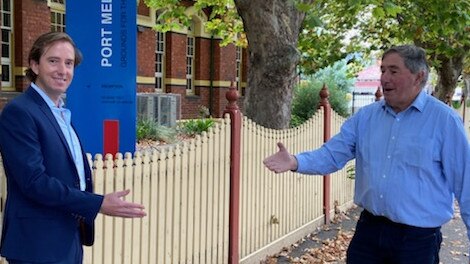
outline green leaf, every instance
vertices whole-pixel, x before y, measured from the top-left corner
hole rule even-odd
[[[385,17],[385,13],[383,8],[379,7],[375,7],[372,12],[373,16],[378,19],[381,19]]]

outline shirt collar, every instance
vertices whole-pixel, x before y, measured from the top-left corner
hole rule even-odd
[[[420,91],[420,92],[414,101],[411,106],[415,108],[419,111],[422,112],[426,104],[427,100],[427,94],[425,90],[424,89]]]
[[[45,92],[34,83],[31,83],[31,87],[37,92],[39,93],[39,94],[43,99],[46,103],[51,109],[56,108],[61,108],[65,105],[61,97],[59,100],[59,106],[55,105],[55,104]]]
[[[412,107],[416,109],[421,112],[422,112],[426,104],[427,100],[427,94],[425,90],[423,88],[413,102],[412,103],[405,111],[410,108]],[[384,101],[386,100],[381,100],[380,103],[383,109],[388,108],[386,107],[390,108],[390,106]]]

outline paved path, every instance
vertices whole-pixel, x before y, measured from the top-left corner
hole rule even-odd
[[[363,209],[356,207],[346,212],[346,215],[340,223],[332,224],[326,228],[322,228],[321,231],[303,239],[303,241],[288,254],[279,254],[276,260],[278,264],[299,263],[308,263],[310,262],[291,261],[296,258],[299,259],[309,250],[314,248],[318,248],[322,246],[322,241],[330,240],[335,238],[340,230],[344,232],[354,232],[355,226],[360,213]],[[442,227],[443,238],[443,242],[441,246],[440,257],[440,264],[468,264],[468,252],[470,248],[470,244],[466,235],[466,229],[459,214],[459,211],[457,210],[453,219]],[[340,264],[345,264],[344,259],[331,262],[323,262],[321,263]],[[277,263],[275,262],[264,262],[267,263]]]
[[[442,227],[443,241],[440,254],[441,263],[446,264],[457,264],[468,263],[468,255],[470,248],[470,244],[467,235],[466,229],[458,211],[457,211],[453,219],[446,224]]]

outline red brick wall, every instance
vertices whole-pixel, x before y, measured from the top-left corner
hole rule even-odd
[[[215,79],[223,81],[235,81],[236,75],[236,47],[232,44],[222,47],[218,46],[220,45],[216,45],[215,51],[216,64],[215,62],[216,67],[216,71]]]
[[[138,32],[137,35],[137,75],[142,76],[148,76],[146,77],[154,76],[155,70],[155,31],[149,28],[145,28],[143,32]]]
[[[142,32],[137,32],[137,75],[144,77],[153,77],[155,73],[155,31],[150,28],[141,27]],[[137,83],[137,92],[154,92],[154,84],[143,84]]]
[[[47,5],[47,1],[27,0],[23,0],[21,1],[14,1],[14,25],[15,61],[14,63],[16,67],[27,67],[29,64],[27,60],[29,51],[35,39],[42,34],[50,31],[50,11]],[[27,88],[28,82],[23,76],[15,76],[15,85],[17,91],[22,91]]]
[[[165,63],[166,71],[166,78],[186,79],[186,35],[176,33],[166,32],[166,59]]]
[[[167,33],[166,46],[167,44],[166,78],[170,78],[184,80],[186,73],[186,35],[175,33]],[[213,78],[213,82],[226,81],[234,81],[236,73],[236,49],[234,45],[230,45],[223,47],[219,47],[219,40],[215,39],[213,46],[214,71]],[[185,96],[186,91],[184,86],[171,85],[166,87],[166,92],[181,94],[181,112],[183,118],[197,118],[199,113],[199,107],[204,106],[210,109],[210,87],[202,86],[196,86],[194,95]],[[196,38],[195,55],[195,80],[200,81],[210,81],[210,38]],[[221,117],[227,103],[225,96],[228,87],[220,87],[214,86],[212,92],[212,117]]]
[[[146,16],[150,16],[150,9],[145,5],[144,1],[139,1],[137,9],[137,14]]]
[[[210,53],[211,55],[210,44],[211,40],[210,39],[202,38],[196,38],[195,47],[195,52],[196,56],[195,61],[195,76],[196,80],[210,80]]]

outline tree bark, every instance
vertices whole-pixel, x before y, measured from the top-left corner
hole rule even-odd
[[[289,128],[291,113],[292,93],[296,78],[296,67],[300,58],[297,48],[299,33],[305,14],[295,7],[295,1],[277,0],[234,0],[239,14],[243,21],[248,42],[249,68],[247,79],[248,83],[245,96],[244,107],[244,114],[255,122],[269,128],[280,129]],[[314,0],[304,0],[303,3],[310,3]]]
[[[441,65],[436,69],[438,74],[438,81],[436,85],[435,90],[437,98],[442,101],[446,102],[448,98],[452,98],[458,79],[461,74],[463,69],[463,65],[464,57],[462,56],[457,56],[450,58],[442,56],[440,57]]]

